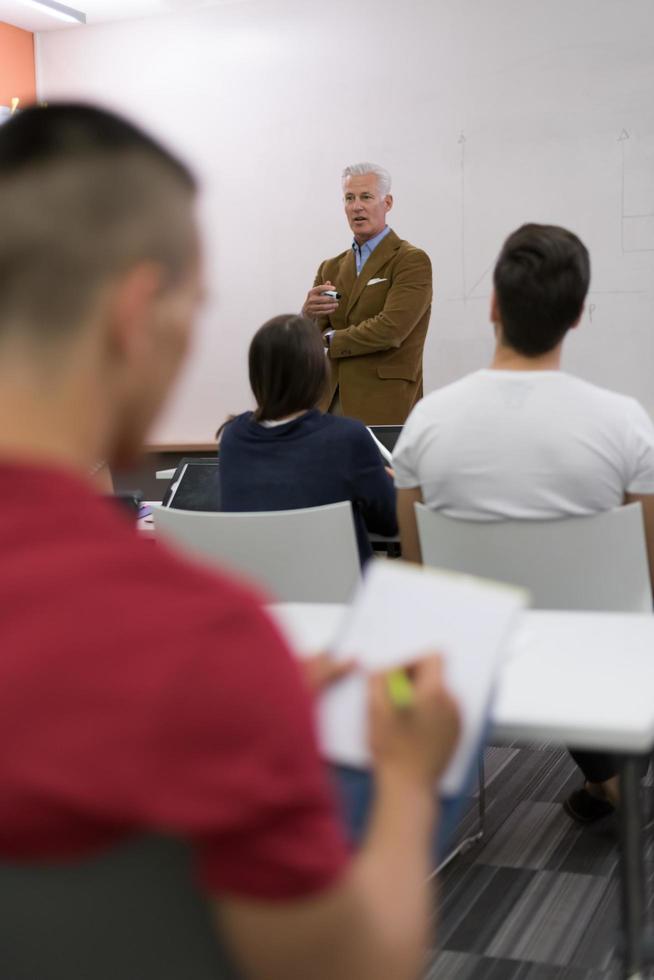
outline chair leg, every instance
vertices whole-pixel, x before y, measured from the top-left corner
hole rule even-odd
[[[430,877],[431,878],[438,874],[460,854],[464,854],[483,839],[485,833],[486,799],[484,752],[483,748],[479,754],[478,767],[478,818],[476,831],[462,840],[440,863]]]

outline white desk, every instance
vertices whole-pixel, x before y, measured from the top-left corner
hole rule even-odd
[[[565,746],[616,753],[623,756],[621,789],[623,804],[619,812],[622,848],[623,920],[626,953],[624,978],[640,978],[644,962],[654,954],[654,944],[644,931],[644,891],[642,829],[637,756],[651,752],[654,745],[654,615],[528,611],[501,670],[496,700],[492,712],[492,726],[495,736],[514,741],[544,740]],[[297,649],[305,653],[328,648],[344,613],[345,606],[291,603],[270,606],[271,613]]]
[[[647,753],[654,745],[654,615],[529,611],[524,614],[525,624],[508,655],[501,673],[492,718],[494,734],[504,740],[548,741],[577,748],[637,753]],[[271,606],[273,614],[299,650],[306,652],[328,648],[346,608],[336,604],[289,603]]]

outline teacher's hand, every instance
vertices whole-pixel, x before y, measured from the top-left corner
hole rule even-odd
[[[327,290],[335,290],[334,285],[329,281],[321,285],[314,287],[308,292],[302,311],[303,315],[315,319],[324,316],[329,316],[338,308],[339,302],[332,297],[321,295]]]

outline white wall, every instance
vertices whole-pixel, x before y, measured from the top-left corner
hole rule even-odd
[[[270,315],[299,308],[320,260],[349,246],[350,235],[340,208],[339,174],[344,164],[363,158],[384,163],[394,174],[393,228],[432,254],[437,294],[425,358],[427,390],[485,363],[492,347],[487,315],[491,267],[504,235],[526,219],[562,223],[577,231],[592,250],[593,285],[582,327],[570,342],[566,366],[593,380],[633,394],[654,412],[654,8],[650,0],[492,0],[254,0],[167,17],[64,31],[39,37],[39,78],[42,98],[85,97],[119,108],[164,136],[195,165],[203,179],[202,220],[206,233],[210,302],[200,324],[194,355],[154,439],[167,442],[206,441],[227,412],[247,408],[246,350],[253,330]]]

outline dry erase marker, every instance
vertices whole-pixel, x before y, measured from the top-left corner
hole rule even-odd
[[[321,296],[331,297],[335,300],[340,300],[342,295],[335,290],[326,290],[321,293]]]
[[[413,705],[414,697],[413,685],[407,674],[406,670],[398,669],[389,674],[387,678],[388,691],[394,706],[400,709],[407,709]]]

